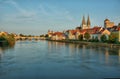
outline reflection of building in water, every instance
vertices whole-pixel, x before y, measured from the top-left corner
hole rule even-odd
[[[48,48],[49,52],[53,50],[52,49],[53,42],[48,41]]]
[[[105,61],[107,65],[109,62],[109,53],[108,48],[105,48]]]
[[[0,60],[1,58],[1,57],[3,53],[3,49],[1,47],[0,50]]]
[[[84,54],[86,49],[86,46],[84,45],[82,45],[82,54]]]
[[[76,50],[75,45],[76,44],[69,44],[69,52],[71,56],[73,55]]]
[[[54,51],[59,52],[59,49],[60,51],[62,47],[65,46],[65,43],[58,42],[52,41],[48,41],[48,48],[49,52],[56,50]]]
[[[120,58],[120,49],[118,49],[118,55]]]
[[[119,57],[118,58],[120,64],[120,49],[118,49],[118,55]]]

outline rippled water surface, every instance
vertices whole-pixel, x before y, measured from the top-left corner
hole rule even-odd
[[[120,78],[120,49],[116,48],[112,49],[114,48],[94,47],[89,47],[84,45],[59,43],[59,42],[38,41],[37,41],[18,41],[14,47],[12,48],[0,48],[0,79],[81,79],[95,79],[114,78]]]

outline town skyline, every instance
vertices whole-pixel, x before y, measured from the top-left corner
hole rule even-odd
[[[86,21],[88,16],[89,15],[91,22],[91,27],[97,26],[101,26],[104,27],[104,21],[107,17],[109,19],[117,25],[120,21],[120,15],[119,7],[120,7],[119,3],[120,1],[118,0],[112,0],[98,1],[94,0],[90,1],[82,0],[81,1],[77,0],[74,1],[70,0],[64,0],[66,1],[60,0],[62,1],[54,0],[49,1],[47,0],[30,0],[32,1],[27,0],[23,1],[24,0],[0,0],[0,18],[0,26],[1,30],[11,32],[17,33],[32,34],[36,34],[38,35],[46,33],[48,30],[49,29],[53,30],[54,31],[61,31],[69,29],[73,29],[76,27],[81,25],[81,22],[84,15]]]

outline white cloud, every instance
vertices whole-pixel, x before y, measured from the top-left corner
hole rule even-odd
[[[30,11],[28,11],[22,8],[18,3],[13,0],[9,0],[5,2],[15,7],[17,11],[18,10],[20,12],[22,16],[27,17],[33,16],[37,13]]]
[[[41,4],[40,3],[39,10],[40,8],[40,13],[49,17],[49,18],[52,17],[50,18],[55,19],[62,20],[60,19],[64,20],[62,19],[70,21],[75,21],[74,17],[73,17],[69,11],[64,8],[64,9],[53,5]]]

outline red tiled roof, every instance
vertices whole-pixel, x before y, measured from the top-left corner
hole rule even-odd
[[[57,32],[53,33],[53,36],[58,35],[58,36],[62,36],[64,34],[61,32]]]

